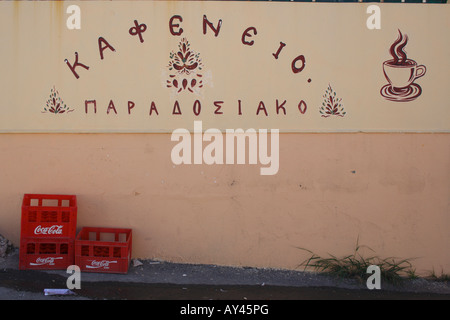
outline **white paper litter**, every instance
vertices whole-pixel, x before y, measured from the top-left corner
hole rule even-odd
[[[134,259],[133,262],[133,266],[135,267],[143,265],[143,263],[137,259]]]
[[[44,289],[44,293],[46,296],[51,295],[74,295],[76,294],[72,291],[68,289]]]

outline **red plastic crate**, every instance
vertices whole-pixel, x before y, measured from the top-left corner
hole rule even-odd
[[[42,238],[52,237],[71,238],[75,239],[76,235],[77,207],[77,200],[75,195],[54,195],[32,194],[25,194],[23,199],[22,208],[21,233],[21,237],[44,237]]]
[[[28,269],[53,270],[67,269],[67,267],[74,264],[74,239],[70,238],[21,238],[19,256],[19,269],[22,270]]]
[[[75,241],[75,264],[79,267],[81,271],[107,273],[127,273],[131,259],[132,241],[132,229],[114,228],[84,227],[79,233]]]

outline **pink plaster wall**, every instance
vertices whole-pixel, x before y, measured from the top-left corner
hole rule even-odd
[[[133,229],[133,256],[141,258],[153,258],[179,262],[268,267],[293,269],[309,255],[295,247],[304,247],[322,255],[330,253],[338,256],[351,253],[359,235],[360,243],[369,246],[381,257],[417,258],[412,261],[418,272],[450,272],[450,134],[369,134],[365,133],[339,134],[280,134],[280,170],[275,176],[263,176],[259,174],[260,165],[173,165],[169,154],[176,142],[170,142],[170,134],[0,134],[0,232],[18,245],[20,238],[20,208],[23,193],[47,193],[76,194],[78,198],[78,226],[105,226],[128,227]]]

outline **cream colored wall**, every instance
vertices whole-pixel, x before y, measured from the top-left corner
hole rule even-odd
[[[447,38],[442,36],[450,31],[450,6],[419,4],[380,4],[382,27],[378,30],[367,29],[366,23],[370,16],[367,11],[370,4],[258,2],[246,1],[220,2],[88,1],[75,2],[80,8],[82,25],[80,30],[67,29],[66,20],[70,17],[66,10],[72,2],[0,1],[0,39],[9,45],[2,47],[1,58],[10,62],[2,65],[4,77],[0,77],[0,133],[90,132],[169,133],[178,128],[192,129],[194,120],[202,120],[204,128],[218,128],[222,130],[234,128],[276,128],[284,132],[450,132],[448,100],[447,95],[450,46]],[[409,58],[427,67],[426,74],[415,81],[416,89],[408,97],[414,100],[398,102],[387,100],[380,92],[388,83],[383,71],[383,63],[393,58],[388,51],[399,35],[399,30],[409,39],[405,49]],[[204,82],[203,88],[194,94],[186,90],[176,93],[166,86],[172,75],[181,83],[184,75],[173,75],[168,69],[170,52],[177,50],[180,42],[185,36],[192,50],[199,54],[204,65],[201,71],[197,69]],[[346,116],[321,117],[320,110],[329,84],[333,89],[337,99],[341,99]],[[71,112],[57,115],[44,111],[53,87]],[[134,20],[147,24],[142,43],[128,32]],[[209,28],[203,33],[204,15],[215,25],[222,19],[222,26],[217,38]],[[169,23],[176,14],[184,21],[174,20],[184,30],[182,36],[173,36],[169,30]],[[77,79],[64,60],[75,66],[75,51],[79,56],[79,62],[89,66],[89,70],[77,66]],[[299,73],[292,72],[292,62],[302,55],[305,60],[304,69]],[[245,39],[255,43],[251,46],[242,44],[242,37],[248,27],[256,28],[257,34]],[[116,50],[104,49],[104,59],[100,58],[99,37],[103,38]],[[285,101],[286,114],[276,112],[276,100],[281,104]],[[201,101],[201,112],[194,116],[193,107],[195,100]],[[223,101],[221,114],[216,114],[214,101]],[[179,102],[182,115],[173,114],[175,102]],[[86,112],[86,101],[96,100],[97,114],[90,103]],[[282,41],[285,45],[276,60],[273,55],[279,50]],[[158,111],[150,115],[150,106],[153,101]],[[132,111],[127,110],[128,100],[136,104]],[[268,111],[258,111],[261,100]],[[298,107],[301,101],[305,102],[304,113]],[[238,110],[238,101],[242,101],[242,114]],[[109,109],[111,100],[116,111]],[[298,61],[295,68],[304,66]]]
[[[261,176],[258,165],[173,165],[169,156],[174,143],[168,134],[0,134],[0,233],[18,245],[20,238],[20,210],[23,193],[47,193],[76,194],[78,198],[78,226],[105,226],[128,227],[133,229],[133,256],[179,262],[245,266],[271,267],[293,269],[309,255],[294,247],[304,247],[323,255],[329,253],[340,255],[351,253],[359,235],[361,244],[369,245],[380,257],[412,258],[418,272],[437,271],[450,272],[450,232],[450,134],[369,134],[365,133],[337,134],[280,134],[280,169],[277,175]]]

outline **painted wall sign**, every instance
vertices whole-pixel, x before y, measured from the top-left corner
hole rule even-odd
[[[450,84],[450,38],[442,36],[450,31],[450,8],[446,5],[431,5],[377,4],[375,10],[366,4],[345,4],[246,2],[144,2],[140,1],[38,2],[9,1],[0,3],[0,35],[3,45],[0,55],[2,59],[0,132],[171,132],[179,127],[193,130],[194,121],[202,121],[203,129],[252,128],[278,129],[283,132],[450,132],[450,107],[446,93]]]

